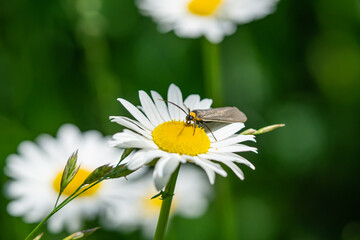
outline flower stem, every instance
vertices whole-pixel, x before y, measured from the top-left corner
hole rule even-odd
[[[42,226],[53,214],[55,214],[54,210],[53,212],[52,212],[37,225],[32,231],[25,239],[25,240],[29,240],[33,238],[31,237],[35,237],[33,236]]]
[[[26,238],[25,240],[28,240],[33,238],[35,233],[46,223],[48,219],[62,208],[70,202],[75,198],[82,194],[84,192],[91,188],[103,180],[99,180],[94,183],[80,191],[80,187],[72,194],[56,207],[54,208],[52,212],[41,221],[32,231]]]
[[[162,202],[160,213],[158,221],[154,238],[154,240],[163,240],[165,236],[166,229],[168,222],[172,200],[174,193],[176,182],[180,167],[180,165],[179,165],[172,175],[168,183],[165,188],[165,190],[163,196],[166,196],[165,197]]]
[[[213,44],[205,39],[203,41],[203,52],[204,78],[205,88],[208,96],[212,98],[215,106],[224,106],[223,92],[223,88],[221,72],[221,64],[220,57],[219,44]],[[220,219],[219,223],[219,238],[227,240],[237,239],[236,222],[236,217],[235,213],[233,196],[232,196],[230,179],[229,178],[225,179],[219,179],[217,183],[216,189],[217,193],[216,202],[218,218]]]
[[[219,51],[219,45],[211,43],[207,40],[203,38],[203,60],[204,78],[205,88],[208,96],[210,96],[214,101],[215,105],[219,106],[223,106],[223,92],[221,76],[220,56]]]

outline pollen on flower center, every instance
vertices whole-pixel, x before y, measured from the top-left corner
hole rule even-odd
[[[194,134],[194,129],[192,125],[188,125],[181,121],[170,121],[161,124],[154,129],[152,133],[153,140],[161,150],[173,153],[183,154],[193,156],[200,154],[206,153],[210,147],[210,140],[203,128],[196,127]]]
[[[192,13],[203,16],[208,16],[213,14],[222,1],[223,0],[191,0],[189,4],[188,5],[188,10]]]
[[[90,173],[90,171],[80,168],[74,178],[68,185],[63,192],[64,195],[69,196],[81,185]],[[101,183],[99,183],[83,193],[78,197],[90,196],[93,195],[97,192],[99,188]],[[60,171],[55,178],[53,182],[53,186],[55,190],[59,193],[60,189],[60,184],[62,176],[62,171]]]

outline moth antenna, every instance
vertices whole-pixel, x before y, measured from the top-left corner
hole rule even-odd
[[[183,108],[176,104],[170,101],[161,99],[158,99],[158,100],[170,103],[174,105],[180,109],[187,115],[190,114],[186,112]]]
[[[188,107],[184,104],[183,104],[188,111],[188,113],[189,115],[191,111],[189,107]]]

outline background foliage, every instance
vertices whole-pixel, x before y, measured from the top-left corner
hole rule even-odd
[[[226,105],[236,105],[248,115],[247,127],[257,128],[274,123],[286,123],[287,127],[258,138],[259,155],[251,154],[246,156],[257,167],[256,172],[243,167],[246,178],[243,183],[231,174],[228,186],[233,194],[231,206],[223,206],[217,196],[205,217],[193,220],[173,219],[168,233],[170,239],[218,239],[222,228],[218,218],[222,210],[232,212],[239,239],[253,240],[280,239],[296,240],[331,239],[353,240],[360,239],[359,145],[360,69],[359,23],[360,4],[358,0],[338,1],[334,0],[302,1],[281,0],[276,12],[265,19],[241,26],[235,35],[226,38],[221,47],[222,71]],[[121,129],[108,121],[108,115],[128,115],[115,98],[122,97],[138,104],[137,90],[156,90],[164,96],[170,83],[176,83],[185,94],[200,93],[202,97],[208,97],[203,76],[201,40],[178,39],[173,33],[159,34],[154,23],[148,18],[140,16],[132,1],[116,0],[32,0],[0,1],[0,168],[4,166],[6,156],[17,151],[17,145],[24,140],[33,140],[41,133],[55,134],[60,125],[70,122],[79,126],[82,130],[97,129],[109,135]],[[3,196],[0,201],[1,239],[23,239],[33,227],[5,213],[7,200]],[[117,233],[98,230],[91,239],[114,239]],[[138,239],[141,235],[137,233],[122,235],[128,239]],[[8,179],[1,172],[1,186]],[[46,234],[47,239],[60,239]],[[223,182],[218,176],[216,186]],[[89,223],[90,228],[97,223]]]

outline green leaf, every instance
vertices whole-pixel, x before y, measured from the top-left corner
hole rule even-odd
[[[165,192],[162,190],[161,191],[152,197],[150,198],[152,199],[157,198],[161,196],[163,196],[161,195]]]
[[[113,168],[113,167],[108,164],[100,166],[91,173],[89,175],[85,180],[82,185],[91,184],[105,177]]]
[[[129,149],[125,149],[121,157],[121,158],[118,163],[117,166],[119,166],[124,159],[135,149],[133,148],[127,148]]]
[[[109,173],[107,177],[111,179],[119,178],[121,177],[125,177],[130,174],[134,172],[136,170],[129,170],[125,164],[121,164],[113,168],[111,172]]]
[[[97,230],[100,228],[98,227],[94,227],[96,228],[93,228],[76,232],[70,235],[63,239],[64,240],[72,240],[85,238],[92,234]]]
[[[150,198],[152,199],[160,197],[160,198],[158,199],[163,200],[171,196],[174,196],[174,194],[170,194],[169,191],[165,191],[161,190],[160,192],[152,197]]]

